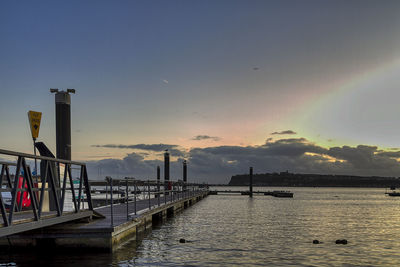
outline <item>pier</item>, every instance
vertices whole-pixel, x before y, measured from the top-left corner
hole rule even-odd
[[[209,192],[204,189],[193,189],[185,192],[169,191],[169,195],[165,195],[162,191],[162,197],[156,197],[148,199],[136,200],[131,200],[125,203],[112,204],[111,199],[109,205],[101,207],[95,208],[93,216],[89,219],[60,224],[45,228],[22,233],[10,236],[6,239],[0,239],[0,245],[10,245],[15,247],[38,246],[45,244],[48,246],[71,249],[77,249],[81,248],[104,251],[113,251],[126,241],[139,238],[142,233],[151,229],[153,224],[162,222],[196,203],[207,196]]]
[[[248,191],[244,190],[212,190],[208,193],[211,195],[228,194],[232,194],[247,195],[251,198],[255,195],[267,195],[282,198],[293,198],[293,193],[289,191],[278,190],[270,191],[254,191],[253,188],[253,167],[249,167],[249,189]]]
[[[251,197],[254,195],[267,195],[277,197],[281,197],[281,198],[285,197],[289,198],[293,198],[293,193],[289,191],[276,190],[272,191],[256,191],[248,190],[250,191],[240,190],[210,190],[208,195],[226,195],[230,194],[239,195],[248,195]]]
[[[0,196],[0,209],[3,221],[0,227],[0,246],[7,247],[41,247],[77,249],[81,248],[108,251],[112,251],[125,241],[135,239],[143,232],[152,228],[153,222],[161,222],[193,205],[208,195],[208,188],[198,184],[181,181],[173,181],[167,180],[161,183],[159,175],[155,181],[142,181],[132,178],[127,178],[118,180],[107,177],[105,181],[89,181],[84,163],[39,156],[4,150],[0,150],[0,157],[14,157],[17,162],[0,162],[1,168],[0,182],[2,186]],[[26,162],[36,159],[40,160],[43,167],[40,176],[33,176],[29,166]],[[10,206],[4,196],[5,192],[10,195]],[[80,166],[79,172],[74,173],[72,166]],[[23,203],[26,199],[30,199],[30,205],[25,207]],[[99,196],[92,197],[92,192],[101,192]],[[99,200],[101,204],[97,207],[92,204]]]

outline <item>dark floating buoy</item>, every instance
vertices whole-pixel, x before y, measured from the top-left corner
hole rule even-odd
[[[178,241],[181,243],[186,243],[186,240],[182,238]]]
[[[313,244],[320,244],[320,241],[318,240],[313,240]]]
[[[345,239],[339,239],[338,241],[337,239],[335,243],[338,244],[348,244],[348,241]]]

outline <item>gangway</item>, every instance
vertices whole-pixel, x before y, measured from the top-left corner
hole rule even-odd
[[[3,222],[0,226],[0,237],[2,237],[27,231],[85,218],[90,218],[93,214],[93,209],[90,186],[85,163],[40,156],[0,149],[0,158],[14,159],[0,162],[1,171],[0,176],[0,207],[1,217]],[[33,176],[28,162],[36,160],[41,160],[41,176]],[[79,176],[79,182],[75,188],[72,175],[72,169],[78,169],[80,173]],[[23,197],[30,198],[30,208],[23,207]],[[66,202],[73,202],[72,210],[66,210],[65,207]],[[44,204],[47,195],[49,204],[45,209]],[[7,194],[10,196],[9,203],[5,200]],[[83,199],[87,202],[86,210],[83,205]],[[71,195],[71,199],[67,198]]]

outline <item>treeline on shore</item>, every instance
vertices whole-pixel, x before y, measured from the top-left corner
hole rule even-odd
[[[310,174],[297,174],[286,172],[279,173],[275,173],[253,174],[253,185],[258,186],[276,186],[321,187],[400,187],[400,178],[396,177],[359,176],[341,175],[332,175]],[[233,175],[228,185],[233,186],[249,186],[249,174],[243,174],[241,175]]]

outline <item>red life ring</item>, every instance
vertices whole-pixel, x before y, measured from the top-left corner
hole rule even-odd
[[[29,195],[27,191],[26,190],[23,194],[22,203],[22,207],[25,208],[30,207],[31,203],[31,200]],[[21,175],[19,178],[18,185],[18,189],[21,189],[22,187],[23,182],[23,178]],[[17,192],[17,202],[18,206],[20,204],[20,200],[21,192]],[[24,188],[27,189],[27,184],[26,182]]]

